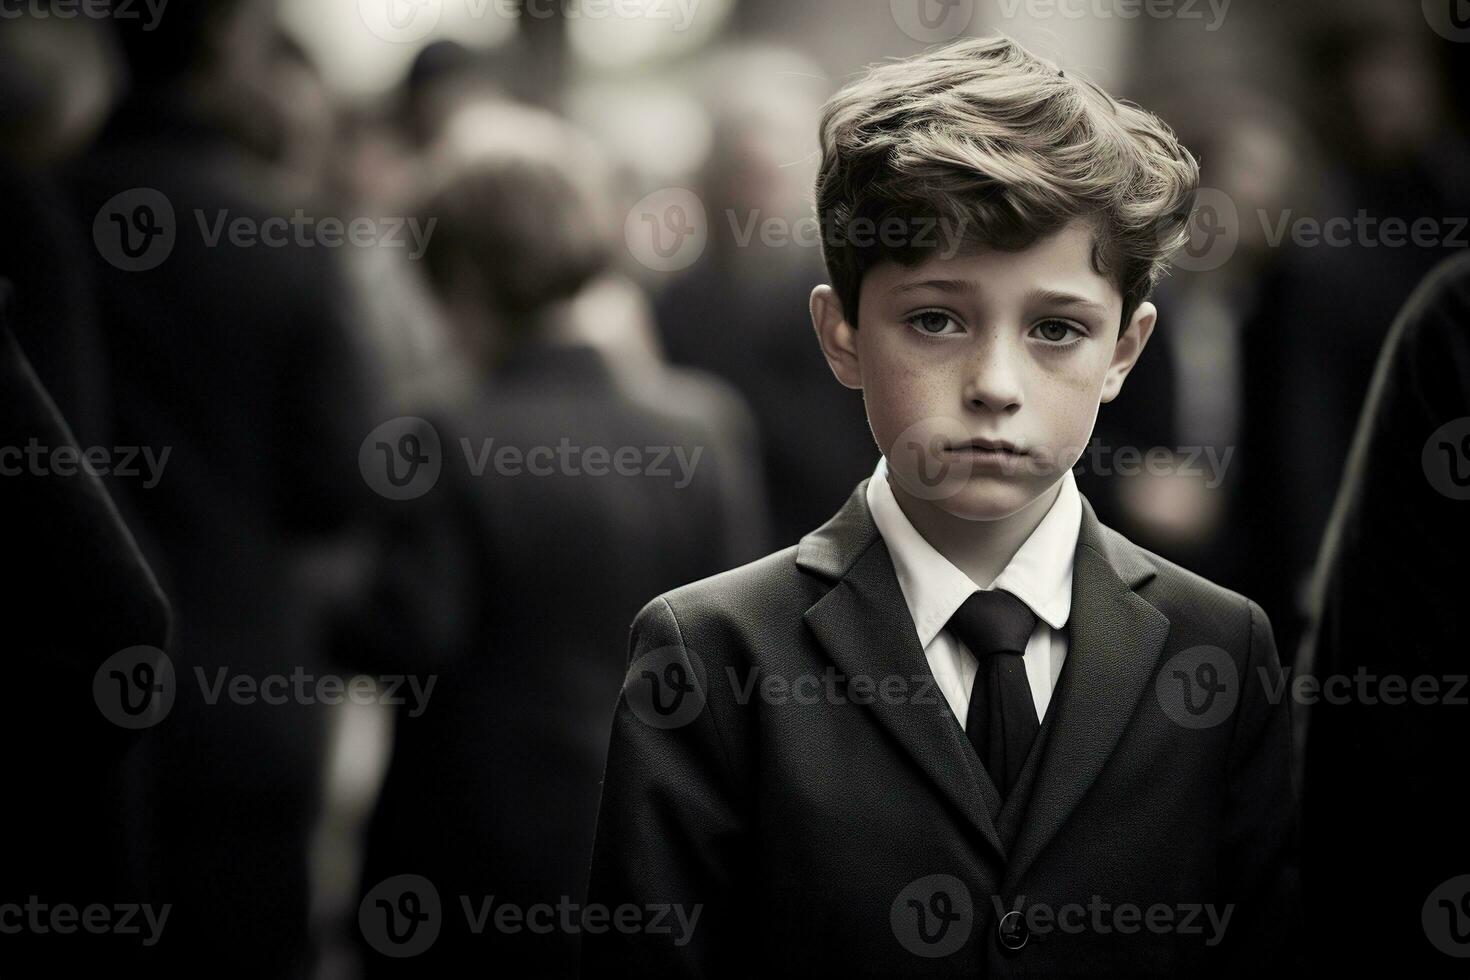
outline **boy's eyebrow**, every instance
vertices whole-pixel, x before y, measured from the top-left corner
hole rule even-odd
[[[945,292],[959,293],[979,291],[978,284],[971,280],[961,279],[928,279],[903,283],[892,288],[890,292],[895,295],[928,289],[933,289]]]
[[[925,279],[899,284],[890,290],[891,294],[896,295],[929,289],[953,293],[972,293],[981,291],[978,282],[966,279]],[[1056,289],[1041,289],[1030,294],[1027,299],[1033,304],[1058,305],[1084,308],[1101,313],[1106,313],[1106,307],[1102,303],[1078,294]]]
[[[1101,303],[1078,294],[1057,290],[1047,289],[1034,292],[1030,297],[1031,301],[1041,304],[1060,305],[1086,308],[1100,312],[1106,312],[1106,307]]]

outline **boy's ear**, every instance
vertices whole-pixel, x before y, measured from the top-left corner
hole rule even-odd
[[[840,383],[851,389],[862,389],[862,383],[856,329],[848,323],[839,298],[831,286],[824,284],[816,286],[811,295],[810,309],[813,325],[823,352],[834,375]]]
[[[1125,379],[1137,361],[1152,334],[1157,318],[1157,308],[1149,301],[1139,305],[1126,329],[1122,333],[1116,344],[1112,360],[1105,378],[1101,394],[1101,402],[1105,403],[1113,401],[1121,390]]]

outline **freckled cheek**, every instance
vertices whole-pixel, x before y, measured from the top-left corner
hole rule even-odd
[[[957,412],[945,400],[945,383],[928,372],[911,367],[893,366],[891,372],[870,378],[865,387],[865,398],[870,423],[879,442],[885,448],[904,431],[918,422],[940,416],[954,416]]]
[[[1082,447],[1091,431],[1096,412],[1101,381],[1088,371],[1069,371],[1049,375],[1039,381],[1029,394],[1044,421],[1045,435],[1037,434],[1054,452],[1071,451]]]

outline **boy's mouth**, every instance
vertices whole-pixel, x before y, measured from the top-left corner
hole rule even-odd
[[[979,456],[998,456],[1017,457],[1027,455],[1027,451],[1021,449],[1014,444],[1005,440],[998,440],[979,438],[948,446],[945,452],[958,453]]]
[[[951,460],[961,461],[974,472],[1012,475],[1017,473],[1028,455],[1027,451],[1005,440],[979,438],[950,445],[944,452]]]

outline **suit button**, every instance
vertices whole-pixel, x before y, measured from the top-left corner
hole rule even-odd
[[[1012,910],[1004,915],[999,921],[997,927],[998,938],[1003,947],[1011,951],[1017,951],[1026,945],[1029,938],[1029,928],[1021,912],[1017,910]]]

